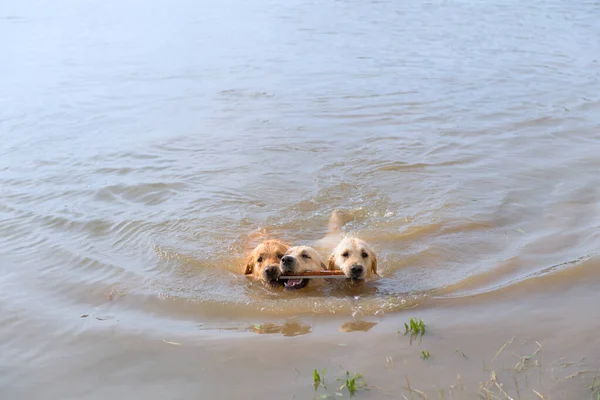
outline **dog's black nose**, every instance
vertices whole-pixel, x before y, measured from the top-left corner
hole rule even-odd
[[[265,268],[265,276],[272,280],[277,279],[279,276],[279,270],[278,266],[269,266]]]
[[[281,261],[282,261],[283,265],[288,265],[292,263],[293,259],[293,257],[291,256],[284,256]]]
[[[354,278],[358,278],[362,276],[364,268],[360,265],[354,265],[350,267],[351,276]]]

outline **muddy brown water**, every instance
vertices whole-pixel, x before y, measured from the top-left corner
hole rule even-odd
[[[6,2],[0,9],[0,305],[0,399],[189,399],[193,398],[304,399],[336,396],[346,371],[363,374],[370,390],[358,390],[355,398],[449,398],[596,399],[595,377],[600,366],[600,257],[600,3],[591,1],[334,1],[111,1],[55,1]],[[310,290],[292,293],[272,292],[239,276],[244,236],[262,227],[293,243],[310,244],[322,237],[333,209],[350,210],[355,218],[342,229],[369,241],[378,253],[381,278],[362,291]],[[404,323],[412,316],[424,319],[428,329],[421,341],[404,336]],[[314,391],[312,372],[326,367],[326,387]]]

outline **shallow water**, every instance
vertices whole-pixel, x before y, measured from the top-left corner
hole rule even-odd
[[[13,398],[44,398],[43,365],[67,359],[52,382],[77,379],[87,383],[88,393],[59,385],[52,397],[159,396],[152,386],[135,378],[164,374],[142,368],[155,339],[177,342],[195,336],[194,349],[235,339],[256,340],[256,354],[290,336],[316,348],[337,343],[349,332],[362,332],[385,353],[386,334],[395,332],[410,313],[431,313],[446,327],[472,305],[485,304],[469,315],[471,325],[492,324],[480,334],[483,343],[504,332],[501,322],[490,323],[490,313],[507,301],[516,315],[533,315],[531,336],[542,328],[560,330],[560,320],[544,325],[532,309],[544,314],[542,298],[552,294],[582,319],[599,299],[591,290],[583,302],[577,292],[597,278],[600,216],[600,56],[600,4],[593,2],[474,2],[309,1],[167,1],[106,3],[65,1],[55,5],[40,1],[7,4],[0,11],[0,75],[0,313],[2,317],[0,370],[12,371],[0,383]],[[328,216],[335,209],[350,210],[356,217],[342,229],[369,241],[377,250],[381,278],[363,291],[316,290],[294,293],[271,292],[239,275],[245,237],[262,227],[290,242],[312,244],[326,233]],[[107,349],[88,347],[110,336],[129,362],[127,374],[109,362],[92,363]],[[161,382],[161,398],[186,398],[196,386],[182,375],[176,384]],[[130,378],[103,388],[89,377],[118,370]],[[201,381],[210,394],[219,395],[220,382],[207,373]],[[238,341],[230,350],[219,343],[217,353],[226,358],[244,348]],[[600,320],[587,317],[578,332],[600,329]],[[576,351],[597,355],[597,349],[582,341]]]

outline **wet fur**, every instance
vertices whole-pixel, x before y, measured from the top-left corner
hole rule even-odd
[[[352,278],[350,270],[353,265],[358,265],[362,266],[364,271],[362,276],[353,280],[358,281],[362,281],[378,276],[377,271],[377,257],[373,249],[363,240],[356,238],[344,238],[335,248],[329,259],[328,270],[341,270],[348,278]],[[364,252],[368,257],[362,257]],[[347,253],[346,258],[344,255]]]
[[[294,249],[290,255],[302,248],[310,249],[316,253],[315,260],[318,256],[319,261],[318,270],[340,270],[345,271],[346,267],[345,263],[336,256],[343,246],[355,246],[362,245],[369,255],[369,264],[364,266],[367,278],[377,275],[377,259],[373,250],[365,243],[359,239],[342,238],[341,227],[353,218],[352,213],[336,210],[331,213],[328,225],[328,233],[321,239],[315,242],[316,249],[306,246],[297,246],[293,248],[281,241],[274,239],[266,240],[261,243],[247,255],[243,271],[245,275],[255,280],[260,281],[268,285],[283,285],[282,280],[269,279],[265,273],[265,268],[276,265],[280,267],[280,260],[290,249]],[[330,258],[329,266],[325,266],[317,252],[327,252],[339,242]],[[260,231],[251,236],[261,236],[265,237],[267,232]],[[321,278],[313,281],[311,286],[323,281]],[[317,268],[315,264],[305,270],[313,270],[309,268]],[[281,274],[281,268],[277,269]],[[261,256],[262,260],[258,261]]]
[[[315,271],[321,271],[328,270],[317,251],[311,247],[307,246],[295,246],[288,249],[285,255],[295,258],[295,261],[291,270],[286,272],[292,275],[296,273]],[[283,263],[281,263],[280,267],[284,273]]]
[[[284,258],[280,263],[280,268],[281,274],[292,275],[305,272],[318,271],[326,271],[327,267],[323,262],[320,255],[314,248],[307,246],[295,246],[288,249]],[[305,284],[301,287],[321,285],[323,283],[323,279],[307,279]],[[289,260],[287,264],[283,261],[286,259]]]
[[[270,266],[276,266],[279,272],[280,260],[289,249],[289,245],[279,240],[271,239],[261,243],[251,251],[246,260],[244,270],[244,274],[258,281],[265,283],[272,283],[272,280],[267,277],[265,273],[265,269]]]

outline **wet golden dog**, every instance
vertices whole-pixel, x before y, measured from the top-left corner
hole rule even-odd
[[[356,238],[344,238],[336,247],[330,257],[328,268],[330,270],[341,270],[350,279],[356,282],[360,282],[377,275],[377,258],[375,253],[369,245],[363,240]]]
[[[327,269],[320,256],[316,250],[308,246],[295,246],[288,249],[288,250],[281,260],[280,265],[280,272],[284,275],[293,275],[304,272],[323,271]],[[306,287],[309,283],[312,285],[316,285],[320,282],[309,282],[313,279],[284,279],[284,285],[286,289],[301,289]],[[321,279],[317,279],[317,281],[322,281]]]
[[[297,246],[292,248],[279,240],[263,240],[271,235],[267,230],[262,229],[249,235],[247,244],[251,242],[263,241],[250,252],[245,262],[244,273],[249,277],[271,287],[284,286],[286,280],[279,279],[283,270],[300,271],[317,271],[328,269],[322,262],[318,252],[326,253],[342,239],[341,232],[341,226],[352,219],[352,215],[343,211],[337,210],[332,212],[328,226],[328,232],[325,237],[313,244],[317,249],[306,246]],[[309,284],[308,279],[303,279],[298,282],[294,280],[287,282],[286,288],[295,289],[303,288]],[[317,285],[323,282],[323,279],[315,279],[310,285]],[[286,253],[290,256],[283,265],[281,261]]]
[[[244,274],[250,276],[254,279],[262,282],[268,286],[282,286],[284,282],[278,279],[281,275],[280,266],[280,262],[290,246],[278,240],[271,239],[261,243],[251,251],[246,261]]]

